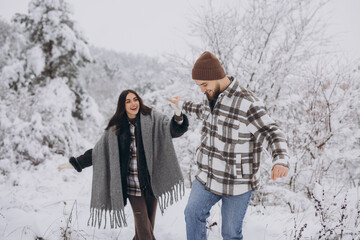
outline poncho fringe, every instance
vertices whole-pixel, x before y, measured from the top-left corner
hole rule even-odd
[[[185,190],[184,181],[180,181],[172,187],[170,191],[164,193],[157,197],[160,209],[162,214],[164,214],[164,212],[168,207],[169,205],[173,205],[175,200],[175,202],[177,202],[182,199],[182,198],[185,194]]]
[[[123,209],[118,211],[99,209],[95,208],[91,208],[90,212],[90,216],[87,224],[88,226],[97,227],[100,229],[102,222],[103,218],[105,222],[104,225],[104,229],[106,228],[107,224],[107,212],[109,215],[110,223],[110,227],[113,229],[124,227],[127,227],[127,225],[125,213]]]
[[[126,217],[125,214],[124,209],[117,211],[104,210],[104,209],[91,208],[90,215],[87,226],[97,227],[100,229],[103,220],[105,221],[104,226],[104,230],[107,225],[107,213],[109,214],[110,226],[113,230],[115,228],[127,227]],[[179,181],[179,183],[175,184],[170,191],[164,193],[158,197],[159,208],[160,208],[162,215],[163,215],[165,211],[169,206],[182,199],[185,194],[185,187],[183,181]]]

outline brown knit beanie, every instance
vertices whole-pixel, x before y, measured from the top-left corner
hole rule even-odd
[[[207,51],[206,51],[198,58],[193,67],[192,72],[192,78],[195,80],[216,80],[224,78],[226,75],[223,68],[220,63],[216,56],[211,53]]]

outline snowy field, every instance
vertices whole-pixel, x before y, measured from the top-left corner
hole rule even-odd
[[[0,240],[117,239],[132,239],[134,232],[133,216],[129,204],[126,208],[128,227],[121,229],[98,229],[87,226],[93,169],[89,168],[80,173],[70,169],[58,171],[58,165],[66,162],[71,155],[77,156],[94,144],[114,112],[119,93],[128,88],[136,90],[147,105],[169,116],[173,114],[167,99],[176,96],[198,102],[203,96],[190,77],[195,59],[205,50],[216,52],[228,71],[265,103],[269,113],[286,133],[291,160],[289,176],[274,182],[270,180],[271,160],[264,153],[260,168],[260,190],[255,193],[244,221],[243,231],[246,240],[274,240],[327,239],[360,240],[360,59],[346,59],[337,48],[332,36],[324,35],[326,18],[322,20],[323,1],[299,0],[272,1],[262,0],[241,1],[241,8],[218,9],[209,2],[203,12],[193,13],[187,49],[180,53],[154,57],[129,52],[126,44],[126,52],[104,49],[86,37],[72,17],[68,1],[58,0],[23,0],[29,2],[27,14],[18,15],[10,22],[0,19]],[[186,240],[184,211],[190,192],[188,187],[184,198],[167,210],[163,216],[158,212],[155,227],[155,237],[160,240]],[[183,137],[173,140],[187,187],[194,176],[197,167],[193,157],[200,140],[201,122],[190,118],[190,129]],[[213,207],[208,223],[208,240],[221,239],[221,223],[220,202]],[[123,34],[118,21],[114,21],[115,27],[109,27],[111,34],[118,32],[132,40],[133,34]],[[143,35],[127,18],[124,23]],[[139,23],[152,31],[147,19]],[[106,22],[96,14],[91,14],[91,19]],[[7,1],[1,0],[0,9],[7,9]],[[130,13],[129,6],[125,4],[123,10]],[[149,37],[137,37],[148,43]],[[105,40],[105,35],[97,32],[98,36]],[[123,15],[117,12],[107,16]],[[218,24],[203,24],[210,21]],[[162,13],[170,13],[159,8]],[[357,9],[353,3],[350,8]]]
[[[18,171],[9,173],[9,178],[5,178],[1,174],[0,190],[1,194],[0,201],[0,239],[16,240],[45,239],[132,239],[134,232],[134,226],[132,212],[128,204],[126,208],[128,227],[121,229],[99,229],[86,226],[89,215],[89,205],[91,189],[91,181],[92,169],[88,168],[81,173],[68,169],[58,172],[57,165],[67,160],[63,158],[47,161],[38,166],[37,170],[26,170],[19,168]],[[293,239],[295,233],[294,218],[297,222],[297,231],[306,222],[307,226],[301,239],[310,239],[314,235],[319,223],[312,208],[295,214],[291,214],[288,206],[281,206],[264,208],[259,206],[250,206],[245,219],[244,228],[244,239],[262,239],[270,240]],[[186,194],[182,200],[168,209],[162,217],[159,210],[156,218],[155,233],[156,238],[162,240],[186,240],[185,225],[183,212],[191,189],[186,189]],[[208,239],[221,239],[221,227],[219,206],[220,202],[213,207],[211,215],[208,220],[210,225],[214,225],[208,232]],[[349,204],[359,198],[359,191],[355,189],[348,194],[348,199],[352,199]]]

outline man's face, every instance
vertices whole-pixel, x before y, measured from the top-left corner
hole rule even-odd
[[[213,80],[209,81],[205,80],[195,80],[196,84],[200,87],[201,91],[201,92],[206,94],[209,100],[213,100],[217,98],[220,93],[220,85],[218,80]]]

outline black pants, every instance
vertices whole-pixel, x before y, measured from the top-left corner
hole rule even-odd
[[[128,197],[130,203],[133,211],[135,226],[135,235],[133,240],[155,240],[153,233],[156,212],[157,206],[157,200],[154,196],[150,196],[144,193],[141,197],[129,196]]]

